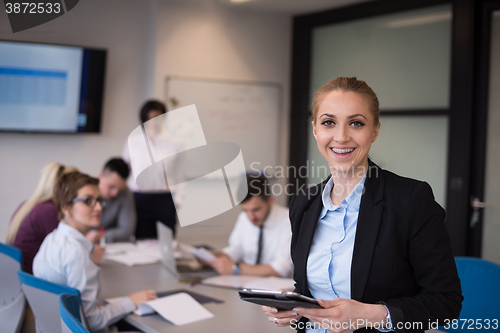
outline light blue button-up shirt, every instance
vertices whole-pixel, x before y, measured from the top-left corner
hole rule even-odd
[[[342,206],[335,206],[331,199],[331,192],[334,186],[332,178],[327,182],[322,194],[323,208],[319,218],[307,263],[307,277],[309,290],[315,299],[331,300],[337,298],[351,298],[351,265],[360,203],[366,177],[366,173],[347,197],[342,200]],[[328,332],[320,327],[315,329],[307,329],[306,332]]]

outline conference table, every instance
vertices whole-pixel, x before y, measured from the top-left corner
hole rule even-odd
[[[127,295],[145,289],[153,289],[159,292],[180,289],[188,290],[224,301],[224,303],[204,303],[204,307],[215,315],[211,318],[180,326],[175,326],[157,314],[142,316],[130,314],[124,320],[146,333],[202,332],[278,332],[285,333],[291,330],[286,327],[276,327],[262,311],[260,306],[239,300],[238,290],[201,285],[203,284],[198,284],[191,287],[189,283],[180,281],[169,273],[160,263],[154,264],[129,267],[109,260],[104,260],[100,263],[101,269],[101,287],[100,298],[104,299]]]

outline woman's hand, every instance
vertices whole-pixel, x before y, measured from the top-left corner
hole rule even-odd
[[[268,316],[269,321],[273,322],[276,326],[283,327],[289,326],[293,323],[292,321],[293,319],[295,323],[297,321],[303,316],[301,316],[297,314],[292,311],[279,311],[275,308],[274,307],[262,306],[262,309],[264,313]]]
[[[136,292],[128,296],[133,301],[136,306],[137,307],[143,303],[148,302],[146,301],[152,300],[157,298],[157,295],[155,290],[145,290],[137,292]]]
[[[383,305],[375,304],[366,304],[354,300],[337,298],[333,300],[318,300],[319,304],[325,309],[299,308],[294,309],[291,311],[305,317],[331,332],[340,333],[351,332],[364,327],[383,327],[384,320],[387,315],[387,310]]]
[[[104,255],[105,251],[101,246],[97,245],[95,245],[92,252],[92,258],[94,263],[97,264],[98,264]]]
[[[85,234],[85,238],[94,244],[99,244],[100,239],[102,235],[101,234],[98,230],[91,229]]]

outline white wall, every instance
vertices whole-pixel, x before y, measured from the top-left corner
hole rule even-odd
[[[85,172],[96,175],[108,157],[120,154],[127,136],[138,123],[137,115],[139,107],[145,99],[152,97],[163,98],[164,80],[167,75],[176,75],[228,79],[279,82],[284,88],[280,165],[288,165],[288,111],[291,47],[291,18],[286,15],[243,11],[227,7],[214,0],[86,0],[80,2],[72,11],[55,20],[38,27],[12,34],[5,12],[0,11],[0,39],[80,45],[108,49],[108,55],[102,130],[101,134],[71,135],[0,133],[0,157],[0,242],[5,239],[9,218],[19,203],[30,195],[37,183],[40,169],[49,162],[58,161],[68,165],[75,165]],[[181,238],[204,240],[206,235],[225,239],[231,230],[238,208],[197,226],[182,228],[179,234]]]
[[[101,133],[84,135],[0,133],[0,185],[0,240],[4,242],[11,215],[18,204],[32,193],[38,180],[40,169],[49,162],[58,161],[68,165],[74,165],[84,172],[97,175],[103,164],[110,156],[120,155],[126,138],[131,130],[138,124],[137,111],[144,99],[153,96],[153,80],[155,43],[154,39],[155,23],[150,20],[154,10],[154,2],[150,0],[88,0],[80,2],[73,10],[59,18],[38,27],[12,34],[5,12],[0,11],[0,39],[80,45],[99,48],[104,48],[108,50],[104,106]]]

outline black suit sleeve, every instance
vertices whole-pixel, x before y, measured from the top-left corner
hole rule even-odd
[[[294,284],[294,292],[301,294],[306,294],[304,287],[300,282],[301,280],[296,272],[298,272],[295,268],[296,265],[294,251],[297,251],[298,246],[300,223],[301,218],[300,213],[304,211],[298,208],[297,195],[294,195],[291,200],[290,203],[289,217],[291,222],[292,234],[291,249],[292,259],[294,266],[293,274]],[[290,328],[294,328],[294,326],[299,333],[305,332],[305,330],[298,327],[305,327],[305,323],[309,320],[305,317],[303,317]]]
[[[405,323],[421,323],[422,327],[417,329],[428,329],[428,325],[437,322],[441,325],[445,324],[444,320],[458,318],[461,308],[462,297],[460,284],[450,243],[450,239],[444,224],[445,212],[435,201],[430,186],[426,183],[422,182],[415,186],[410,199],[410,224],[408,238],[408,258],[414,273],[415,281],[420,288],[420,293],[414,296],[391,299],[384,302],[390,311],[393,325],[396,332],[407,331],[403,328]]]
[[[289,206],[290,207],[289,212],[289,217],[291,224],[292,234],[292,238],[294,238],[291,242],[291,255],[295,250],[297,242],[296,240],[298,237],[298,230],[296,230],[298,226],[298,222],[293,222],[296,221],[296,211],[294,203],[296,198],[297,198],[297,195],[294,195],[291,200]],[[298,279],[296,275],[296,271],[294,268],[293,273],[293,278],[295,282],[294,285],[294,291],[300,293],[302,293],[302,288],[297,281],[298,281]],[[292,255],[291,257],[294,265],[295,267],[294,257],[296,257]]]

